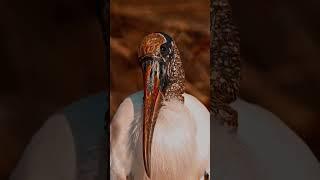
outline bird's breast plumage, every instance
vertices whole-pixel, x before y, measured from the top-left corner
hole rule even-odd
[[[183,103],[178,100],[165,101],[159,112],[157,122],[155,126],[152,146],[151,163],[152,172],[151,177],[152,180],[163,179],[199,179],[205,171],[210,172],[210,123],[209,111],[197,99],[190,95],[184,94],[185,101]],[[143,92],[138,92],[128,97],[126,101],[125,107],[119,107],[119,109],[126,109],[130,114],[125,116],[131,120],[126,122],[130,124],[123,128],[131,131],[123,130],[127,137],[127,142],[121,146],[127,146],[123,149],[128,149],[127,153],[132,153],[131,156],[125,154],[125,157],[132,157],[125,160],[132,163],[130,168],[127,173],[135,179],[148,179],[145,173],[142,154],[142,126]],[[117,120],[113,119],[114,124]]]

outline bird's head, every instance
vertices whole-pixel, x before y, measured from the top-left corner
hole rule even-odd
[[[159,111],[163,101],[170,100],[174,98],[179,101],[183,102],[184,84],[185,75],[184,72],[178,49],[173,40],[170,36],[164,33],[151,33],[144,38],[138,50],[138,58],[143,72],[144,88],[144,103],[143,126],[143,156],[146,173],[150,178],[151,168],[150,160],[151,158],[151,148],[154,129]]]

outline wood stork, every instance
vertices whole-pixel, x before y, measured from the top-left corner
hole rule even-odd
[[[111,179],[161,180],[184,179],[208,179],[210,172],[210,114],[206,107],[194,97],[184,92],[184,88],[185,76],[182,61],[180,58],[178,49],[175,43],[171,37],[164,33],[151,33],[144,38],[138,50],[138,59],[142,69],[144,82],[144,90],[136,93],[126,98],[119,107],[110,125],[110,139],[111,143],[110,155]]]

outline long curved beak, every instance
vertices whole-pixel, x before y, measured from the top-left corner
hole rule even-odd
[[[143,155],[145,170],[148,177],[150,178],[151,170],[151,163],[150,165],[151,153],[152,141],[154,129],[159,111],[161,106],[162,97],[161,90],[162,90],[163,78],[162,64],[158,61],[151,57],[150,57],[142,63],[142,66],[144,78],[144,103],[143,126]]]

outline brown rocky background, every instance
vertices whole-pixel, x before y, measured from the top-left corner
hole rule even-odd
[[[210,94],[209,86],[210,80],[209,76],[210,56],[209,50],[210,42],[210,11],[209,2],[205,0],[197,1],[188,0],[188,1],[177,0],[173,1],[165,0],[139,1],[139,3],[133,0],[129,1],[116,0],[111,2],[110,6],[111,12],[111,21],[110,25],[111,29],[110,35],[111,53],[110,59],[111,101],[111,118],[120,104],[128,95],[138,91],[143,90],[141,69],[138,64],[137,55],[137,49],[143,37],[149,33],[156,32],[164,32],[173,37],[180,51],[181,57],[183,61],[186,75],[186,92],[195,96],[206,105],[209,106]],[[187,12],[192,12],[192,15],[187,15]]]

